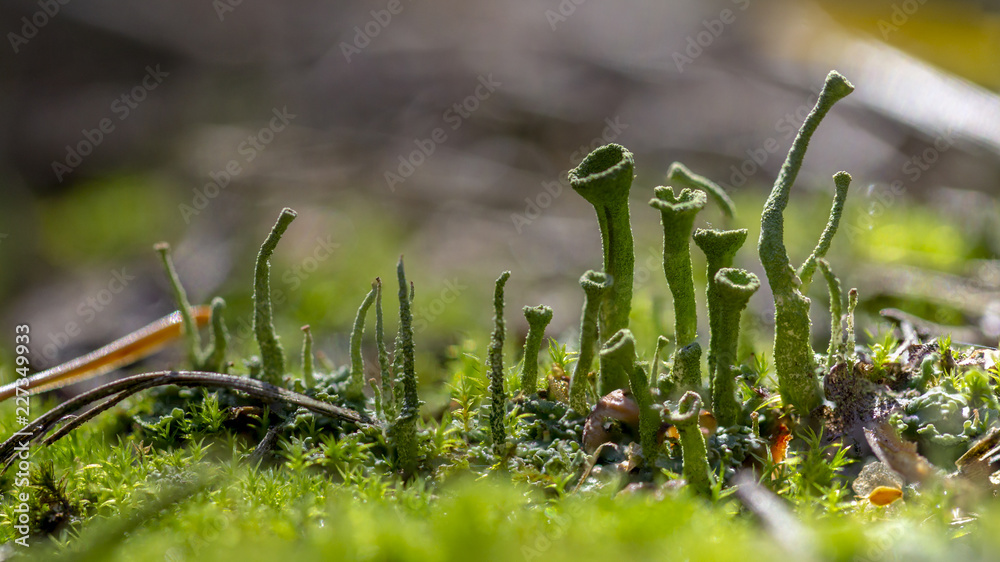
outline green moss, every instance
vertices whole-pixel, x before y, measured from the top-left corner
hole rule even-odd
[[[634,243],[630,224],[629,195],[634,173],[634,161],[631,152],[618,144],[609,144],[596,149],[585,158],[578,167],[568,172],[571,187],[595,207],[601,234],[604,259],[604,272],[611,276],[613,283],[611,291],[605,296],[600,315],[600,331],[602,339],[628,326],[633,286],[634,264]]]

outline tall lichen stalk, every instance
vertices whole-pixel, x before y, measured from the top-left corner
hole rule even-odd
[[[774,298],[775,308],[775,339],[774,346],[775,368],[783,401],[792,405],[802,414],[809,415],[822,401],[822,393],[816,371],[816,363],[810,340],[809,300],[799,289],[801,282],[790,262],[783,240],[783,213],[788,204],[790,192],[802,164],[809,141],[821,121],[835,103],[853,92],[853,86],[841,75],[834,71],[829,74],[813,110],[806,118],[793,143],[763,210],[758,250]]]
[[[736,397],[736,389],[735,384],[738,343],[741,313],[747,305],[750,298],[760,287],[760,281],[755,275],[742,269],[724,268],[718,271],[715,276],[718,305],[717,334],[713,334],[717,342],[716,366],[717,370],[712,383],[713,412],[720,427],[729,427],[738,423],[742,407]]]
[[[504,455],[506,444],[506,433],[504,425],[504,418],[506,414],[506,396],[504,383],[503,349],[506,331],[504,316],[504,287],[510,276],[510,271],[504,271],[495,283],[494,304],[494,328],[491,338],[488,353],[488,367],[490,379],[491,404],[490,417],[490,423],[494,449],[498,455]]]
[[[405,479],[415,475],[418,462],[416,424],[419,414],[420,403],[417,391],[417,379],[415,371],[413,331],[410,293],[407,284],[402,255],[397,266],[399,309],[400,324],[398,342],[394,352],[399,359],[400,371],[399,375],[402,380],[402,406],[392,429],[396,444],[399,466]]]
[[[255,265],[254,286],[254,316],[253,327],[257,342],[260,348],[262,364],[261,379],[265,382],[279,386],[284,375],[285,361],[284,353],[273,324],[273,316],[270,295],[270,258],[281,237],[296,216],[296,212],[289,208],[283,208],[274,226],[260,248]]]
[[[627,380],[633,396],[639,408],[639,422],[640,440],[644,462],[648,467],[652,467],[658,455],[657,436],[660,424],[659,417],[653,408],[653,401],[646,372],[636,361],[636,343],[632,332],[624,328],[609,339],[600,353],[602,368],[606,364],[608,368],[620,372]]]
[[[373,281],[371,290],[366,296],[358,310],[351,335],[350,342],[350,353],[352,364],[350,382],[345,396],[351,400],[363,400],[363,390],[365,385],[364,372],[364,362],[361,348],[367,314],[376,297],[377,291],[377,285]]]
[[[634,173],[633,154],[618,144],[609,144],[594,150],[574,169],[568,174],[571,187],[595,207],[603,245],[604,272],[611,276],[613,283],[612,287],[605,297],[600,314],[600,337],[605,338],[628,326],[633,288],[634,262],[634,243],[630,224],[629,195]]]
[[[551,307],[540,305],[536,307],[524,306],[523,312],[529,326],[528,333],[525,341],[521,379],[521,392],[527,396],[537,393],[538,367],[538,358],[541,345],[545,333],[545,329],[552,319],[553,313]]]
[[[660,211],[663,231],[663,269],[674,302],[675,342],[678,349],[693,343],[697,335],[697,315],[690,248],[690,242],[695,218],[698,213],[707,204],[707,197],[703,191],[684,188],[676,196],[672,188],[660,186],[654,189],[655,197],[648,203],[654,208]]]
[[[705,255],[707,263],[707,287],[706,292],[708,307],[710,337],[708,358],[710,387],[714,384],[714,379],[716,372],[716,359],[719,354],[721,327],[719,323],[721,317],[720,304],[716,275],[720,269],[732,267],[735,255],[745,242],[748,234],[746,229],[722,231],[711,229],[697,229],[693,235],[693,239]]]
[[[601,305],[612,284],[609,275],[591,270],[584,273],[579,282],[585,294],[585,298],[581,319],[579,354],[570,383],[570,406],[578,414],[585,415],[588,411],[586,398],[587,378],[591,368],[598,344],[599,330],[598,318]],[[608,393],[617,388],[622,381],[601,378],[598,382],[598,391],[601,392],[609,388]]]

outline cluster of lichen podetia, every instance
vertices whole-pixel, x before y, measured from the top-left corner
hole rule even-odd
[[[635,338],[629,329],[634,261],[629,202],[634,166],[632,153],[614,143],[596,149],[568,174],[572,188],[595,207],[602,240],[604,272],[588,271],[579,280],[584,293],[578,357],[569,385],[568,399],[571,410],[579,416],[587,416],[589,378],[595,357],[599,363],[595,387],[599,397],[620,390],[630,391],[638,408],[640,443],[643,461],[650,467],[660,453],[659,434],[663,422],[675,425],[681,444],[684,476],[694,489],[707,494],[712,481],[699,419],[702,405],[711,410],[721,428],[744,424],[749,419],[736,395],[737,349],[741,314],[761,283],[751,272],[732,267],[737,252],[747,239],[747,230],[694,229],[695,218],[711,197],[729,218],[734,214],[733,203],[719,186],[675,162],[667,177],[677,187],[656,187],[649,205],[660,212],[663,229],[663,270],[673,300],[675,348],[668,373],[661,373],[661,356],[669,342],[660,334],[652,362],[638,361]],[[783,213],[812,133],[833,104],[854,90],[848,81],[835,71],[830,73],[814,109],[800,128],[763,211],[758,252],[775,300],[774,358],[782,401],[806,417],[823,401],[815,355],[810,343],[809,299],[802,294],[818,268],[828,282],[834,328],[829,351],[830,357],[842,357],[851,345],[852,325],[848,324],[848,345],[841,343],[842,290],[824,257],[838,226],[851,176],[843,172],[834,175],[836,193],[829,221],[814,251],[797,270],[792,267],[783,243]],[[384,341],[381,280],[377,278],[359,309],[350,340],[351,367],[347,381],[340,389],[342,399],[365,407],[364,383],[371,384],[376,414],[394,445],[399,468],[404,476],[414,476],[418,467],[417,419],[419,415],[412,321],[413,284],[406,281],[401,257],[397,267],[400,326],[391,364]],[[285,208],[260,249],[254,273],[254,332],[262,355],[250,374],[272,384],[282,385],[286,362],[272,322],[269,281],[269,257],[296,213]],[[503,348],[505,336],[504,286],[511,272],[504,272],[496,282],[494,297],[494,326],[487,357],[491,403],[489,417],[494,452],[500,457],[507,455],[505,422],[510,400],[504,385]],[[207,370],[222,370],[226,336],[220,315],[225,303],[213,300],[213,342],[209,351],[202,352],[188,303],[165,249],[160,250],[184,318],[192,364]],[[521,395],[530,399],[538,390],[538,353],[553,311],[544,305],[522,309],[529,326],[521,375]],[[690,241],[706,255],[709,340],[707,388],[703,380]],[[366,316],[373,303],[376,311],[376,335],[381,382],[365,381],[361,345]],[[312,386],[312,338],[306,326],[303,353],[303,385]]]

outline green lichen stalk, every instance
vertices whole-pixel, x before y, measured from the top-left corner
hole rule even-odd
[[[589,410],[586,401],[587,378],[591,368],[598,343],[599,331],[599,312],[604,299],[612,284],[610,277],[605,274],[591,270],[584,273],[579,282],[585,294],[581,321],[579,354],[570,383],[570,407],[579,414],[586,414]],[[628,381],[606,381],[598,380],[599,393],[608,387],[612,387],[601,395],[621,387],[613,385]]]
[[[715,275],[718,304],[717,308],[719,315],[717,326],[718,327],[717,372],[712,384],[713,412],[720,427],[729,427],[738,424],[741,411],[741,406],[735,395],[735,383],[738,342],[741,314],[746,307],[750,298],[760,287],[760,281],[755,275],[742,269],[730,268],[722,268]]]
[[[669,340],[665,336],[661,335],[658,337],[653,357],[650,364],[649,376],[651,385],[658,387],[658,382],[660,378],[661,359],[663,352],[669,344]]]
[[[393,382],[390,373],[388,355],[385,343],[382,304],[382,284],[381,279],[377,277],[375,281],[376,294],[375,305],[376,322],[375,327],[375,333],[381,379],[381,388],[380,397],[383,407],[385,419],[391,419],[395,414],[395,401],[393,395]]]
[[[170,246],[167,242],[161,242],[154,245],[154,249],[159,254],[168,278],[175,301],[181,315],[189,362],[196,369],[202,368],[201,344],[200,335],[191,310],[191,305],[175,268],[171,257]]]
[[[832,240],[838,229],[852,177],[847,172],[839,172],[833,176],[835,187],[835,194],[828,222],[814,250],[798,270],[797,274],[801,281],[800,291],[805,293],[811,281],[816,269],[818,260],[823,259],[831,246]]]
[[[634,250],[629,211],[629,194],[634,172],[634,161],[631,152],[618,144],[609,144],[594,150],[574,169],[568,173],[570,183],[574,190],[595,207],[602,239],[604,261],[603,268],[613,279],[614,285],[602,304],[600,315],[600,332],[603,337],[628,327],[633,286],[634,264]]]
[[[524,306],[523,312],[529,326],[524,348],[523,365],[521,377],[521,385],[522,393],[527,396],[537,393],[538,367],[538,357],[545,330],[553,316],[552,308],[542,305],[535,307]]]
[[[501,456],[504,452],[506,441],[506,434],[504,424],[504,419],[506,412],[506,396],[504,386],[503,349],[506,331],[504,316],[504,287],[510,276],[510,271],[504,271],[496,281],[494,297],[494,328],[491,338],[488,353],[488,367],[490,379],[491,404],[490,417],[491,430],[495,452]]]
[[[853,359],[856,355],[855,313],[859,298],[857,288],[851,288],[848,294],[848,307],[846,317],[846,345],[845,354],[849,359]]]
[[[280,387],[285,365],[284,352],[278,338],[273,324],[269,277],[270,269],[270,258],[281,237],[291,223],[297,216],[295,211],[286,207],[281,212],[274,226],[260,248],[255,265],[254,284],[254,318],[253,327],[257,342],[260,348],[262,364],[261,380]]]
[[[654,189],[655,197],[648,203],[654,208],[660,210],[663,229],[663,267],[666,279],[673,298],[675,321],[675,338],[677,347],[681,348],[693,342],[697,335],[697,315],[690,250],[690,243],[695,217],[708,201],[705,193],[699,190],[682,189],[676,197],[671,187],[658,187]]]
[[[347,398],[353,400],[363,399],[363,390],[365,385],[364,372],[364,363],[361,348],[367,313],[374,301],[377,293],[376,283],[373,282],[371,291],[366,296],[358,310],[355,320],[350,340],[350,352],[352,365],[350,382],[346,394]]]
[[[719,338],[720,328],[718,324],[720,318],[718,290],[715,277],[720,269],[732,267],[736,253],[745,243],[748,233],[747,229],[730,230],[726,231],[711,229],[697,229],[693,235],[694,242],[706,256],[707,264],[707,297],[710,335],[708,359],[710,387],[716,374],[716,358],[719,353],[720,338]]]
[[[846,360],[843,339],[843,296],[841,282],[833,272],[828,262],[821,258],[817,260],[819,268],[827,283],[830,298],[831,330],[830,343],[828,348],[827,367],[833,367],[837,362]]]
[[[732,218],[736,215],[735,204],[722,187],[703,176],[695,174],[679,162],[674,162],[669,168],[667,174],[667,180],[673,185],[694,190],[702,190],[711,196],[720,207],[727,218]]]
[[[640,440],[643,457],[648,466],[652,466],[658,453],[657,442],[657,435],[660,425],[658,416],[653,409],[653,403],[646,372],[636,361],[635,339],[631,331],[625,329],[618,332],[608,340],[600,353],[601,365],[621,373],[626,377],[639,409]]]
[[[228,370],[225,358],[228,346],[228,333],[223,316],[223,312],[226,306],[225,300],[220,297],[214,297],[211,303],[211,314],[210,318],[211,332],[210,342],[201,362],[201,368],[207,371],[226,374]]]
[[[313,345],[313,339],[309,325],[305,325],[301,327],[303,334],[302,360],[303,383],[306,389],[312,388],[315,384],[314,372]]]
[[[822,402],[822,394],[817,376],[814,354],[810,342],[809,300],[799,290],[800,280],[791,265],[783,239],[783,213],[788,203],[791,188],[801,167],[810,138],[823,118],[835,103],[853,91],[853,86],[838,72],[830,72],[814,108],[805,120],[794,141],[763,210],[758,250],[774,298],[775,308],[775,340],[774,347],[775,367],[782,399],[803,414],[808,414]]]
[[[696,392],[688,391],[682,396],[675,411],[668,412],[668,421],[676,426],[682,447],[683,473],[688,484],[698,493],[702,495],[710,495],[712,483],[711,469],[708,462],[706,444],[700,428],[699,420],[702,401],[700,396]]]
[[[417,392],[417,380],[415,370],[411,302],[408,291],[402,255],[397,266],[399,309],[400,325],[398,343],[395,353],[400,359],[402,390],[402,406],[391,431],[396,442],[399,465],[405,478],[409,478],[415,473],[418,460],[416,426],[420,403]]]
[[[710,393],[706,393],[702,385],[701,361],[702,353],[702,348],[697,341],[675,351],[673,358],[673,364],[669,376],[661,379],[657,383],[663,398],[670,398],[683,391],[693,391],[706,394],[706,399],[710,397]]]

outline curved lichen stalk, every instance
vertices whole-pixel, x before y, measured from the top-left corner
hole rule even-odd
[[[385,343],[382,304],[382,283],[380,278],[376,277],[375,281],[376,287],[375,312],[376,316],[375,335],[381,379],[381,388],[380,395],[383,406],[384,415],[386,420],[391,419],[395,414],[394,386],[390,372],[390,364],[388,358],[388,354]]]
[[[719,270],[732,266],[736,254],[745,242],[748,234],[746,229],[731,230],[697,229],[693,235],[693,240],[706,256],[707,264],[707,288],[706,292],[708,309],[710,335],[708,359],[709,369],[709,384],[712,386],[716,372],[716,360],[720,343],[719,336],[720,328],[718,324],[720,317],[718,291],[715,277]]]
[[[506,412],[506,396],[504,388],[503,355],[503,348],[506,331],[504,316],[504,287],[511,274],[509,270],[500,275],[495,284],[494,303],[494,328],[491,338],[488,353],[488,367],[490,379],[491,403],[490,422],[494,448],[497,455],[503,455],[506,443],[506,434],[504,424],[504,419]]]
[[[675,321],[675,343],[678,348],[686,346],[694,341],[697,335],[697,315],[690,250],[690,243],[695,217],[708,201],[705,193],[699,190],[682,189],[675,197],[672,187],[655,187],[655,197],[648,203],[654,208],[660,211],[663,230],[663,270],[673,298]]]
[[[807,117],[793,143],[763,210],[758,250],[775,301],[775,340],[774,347],[775,367],[783,400],[805,414],[811,413],[822,402],[822,393],[816,373],[815,357],[810,342],[809,300],[799,290],[800,280],[790,263],[783,239],[783,213],[788,203],[791,188],[801,167],[810,138],[823,118],[835,103],[853,91],[853,86],[841,75],[834,71],[829,74],[813,110]]]
[[[741,312],[745,309],[750,298],[760,287],[760,281],[755,275],[745,270],[733,268],[722,268],[715,275],[718,318],[717,324],[718,330],[717,371],[712,384],[713,412],[720,427],[729,427],[738,423],[741,410],[741,406],[735,395],[735,383],[738,342]]]
[[[542,341],[544,337],[545,329],[552,319],[553,313],[552,308],[542,305],[535,307],[524,306],[523,312],[529,326],[528,333],[525,341],[521,379],[521,385],[522,393],[527,396],[537,393],[538,367],[538,357]]]
[[[262,368],[260,380],[280,387],[284,371],[284,352],[277,336],[273,323],[269,278],[270,266],[269,260],[280,238],[297,215],[295,211],[286,207],[281,212],[274,226],[260,248],[255,265],[254,286],[254,317],[253,328],[261,353]]]
[[[676,410],[667,412],[669,421],[676,426],[681,444],[684,476],[688,484],[698,493],[702,495],[710,495],[712,484],[711,470],[708,461],[705,440],[700,427],[699,422],[702,400],[696,392],[688,391],[682,397],[678,403]]]
[[[350,353],[352,364],[350,381],[345,396],[350,400],[363,400],[363,390],[365,385],[364,372],[364,362],[361,347],[367,313],[374,301],[378,292],[376,283],[373,281],[371,290],[366,296],[358,310],[351,335],[350,342]]]
[[[824,258],[838,229],[852,177],[847,172],[839,172],[833,176],[835,187],[835,194],[828,222],[814,250],[800,267],[797,273],[802,285],[800,291],[805,293],[811,281],[816,269],[818,260]]]
[[[647,466],[652,467],[658,455],[657,436],[660,424],[659,417],[653,408],[653,403],[646,372],[636,361],[635,339],[630,330],[623,329],[609,339],[600,353],[601,364],[621,373],[626,377],[639,410],[639,428],[643,459]]]
[[[228,370],[225,357],[228,346],[228,333],[223,316],[223,312],[226,306],[225,300],[220,297],[214,297],[211,303],[211,314],[210,318],[211,332],[210,342],[201,361],[202,368],[206,371],[226,374]]]
[[[187,346],[188,359],[193,368],[197,370],[203,368],[202,362],[203,358],[200,335],[192,313],[192,309],[185,290],[173,263],[169,243],[161,242],[154,245],[154,250],[160,255],[161,261],[167,274],[168,280],[182,319],[183,331]]]
[[[844,350],[845,345],[843,341],[843,295],[841,283],[832,270],[828,262],[820,257],[817,261],[819,268],[827,283],[830,301],[831,325],[830,343],[828,348],[827,367],[832,367],[839,362],[847,360]]]
[[[722,187],[705,177],[695,174],[680,162],[673,162],[666,173],[668,182],[676,186],[704,191],[712,197],[720,207],[727,218],[731,219],[736,215],[735,204]]]
[[[400,359],[401,370],[398,374],[402,380],[402,406],[391,431],[395,438],[399,463],[404,478],[408,478],[415,473],[418,461],[416,427],[420,403],[418,396],[414,359],[414,345],[410,294],[408,292],[402,255],[397,266],[399,310],[400,322],[398,344],[394,352]]]
[[[634,244],[630,225],[629,204],[629,194],[634,172],[634,161],[631,152],[618,144],[609,144],[594,150],[580,164],[568,174],[570,184],[576,192],[595,207],[602,239],[604,271],[613,278],[614,284],[610,292],[605,296],[600,315],[600,331],[602,338],[628,327],[633,286],[634,264]]]
[[[598,343],[599,329],[598,317],[600,308],[606,294],[613,285],[609,275],[591,270],[584,273],[579,282],[585,293],[585,297],[581,320],[579,354],[570,383],[570,407],[579,414],[584,415],[589,411],[586,401],[587,378],[591,368]],[[598,388],[601,396],[618,388],[623,381],[598,380]],[[603,393],[602,389],[613,387]]]

